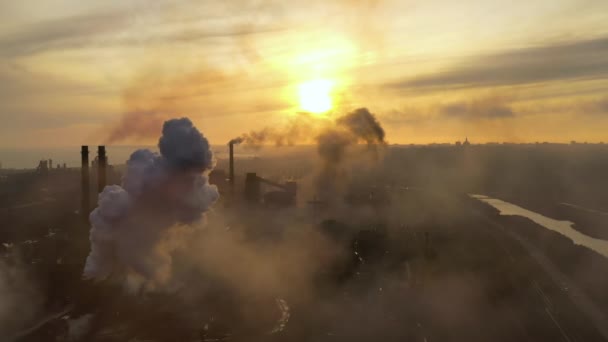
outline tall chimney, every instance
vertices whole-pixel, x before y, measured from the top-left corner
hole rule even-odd
[[[261,195],[261,188],[260,179],[256,173],[247,173],[245,181],[245,198],[251,203],[259,203]]]
[[[234,142],[230,140],[229,145],[229,175],[231,191],[234,191],[234,182],[235,184],[234,175]]]
[[[86,222],[88,219],[90,204],[89,206],[90,196],[90,192],[89,169],[89,153],[88,146],[84,145],[81,148],[81,214]]]
[[[102,146],[98,146],[98,170],[97,174],[98,182],[98,193],[102,192],[106,185],[106,172],[107,160],[105,146],[101,145]]]

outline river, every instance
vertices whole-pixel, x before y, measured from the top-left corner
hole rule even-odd
[[[490,205],[498,210],[501,215],[513,215],[525,217],[539,225],[556,232],[570,239],[574,244],[586,247],[608,258],[608,241],[591,237],[573,228],[574,223],[569,221],[556,220],[507,202],[497,199],[482,195],[469,195],[472,197]]]

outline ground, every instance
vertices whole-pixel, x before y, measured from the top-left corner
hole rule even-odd
[[[417,186],[400,185],[392,176],[356,189],[364,193],[337,209],[311,208],[304,203],[297,209],[273,209],[236,205],[221,201],[206,223],[221,233],[202,232],[197,241],[214,241],[199,246],[204,261],[193,261],[186,255],[176,255],[176,276],[186,277],[179,286],[155,292],[127,293],[117,281],[96,283],[82,280],[80,274],[88,250],[87,225],[77,212],[79,204],[77,185],[52,201],[37,201],[37,194],[27,197],[31,207],[5,201],[2,235],[3,265],[14,265],[24,272],[23,283],[33,285],[36,312],[2,332],[18,341],[221,341],[294,341],[370,341],[600,341],[608,339],[606,316],[608,312],[607,278],[603,274],[608,265],[605,258],[523,218],[500,216],[497,211],[471,197],[438,169],[429,174],[412,169],[407,178]],[[551,217],[576,221],[575,228],[601,237],[602,214],[572,209],[560,210],[557,201],[521,195],[523,190],[508,191],[498,186],[493,194]],[[431,179],[453,187],[428,186]],[[443,160],[459,160],[450,149]],[[429,158],[415,152],[421,163],[427,165]],[[79,184],[77,171],[73,176],[74,184]]]

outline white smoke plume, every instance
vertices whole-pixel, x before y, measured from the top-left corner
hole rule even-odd
[[[135,151],[127,162],[127,167],[122,186],[114,185],[106,187],[98,197],[98,207],[89,215],[92,226],[90,232],[91,251],[87,259],[83,274],[85,278],[100,280],[105,279],[114,274],[125,275],[130,279],[139,279],[143,285],[152,288],[165,284],[171,278],[172,260],[172,253],[180,244],[192,224],[204,219],[204,214],[219,197],[217,187],[208,183],[208,174],[215,165],[215,160],[207,140],[187,118],[169,120],[164,123],[159,144],[160,154],[144,149]]]

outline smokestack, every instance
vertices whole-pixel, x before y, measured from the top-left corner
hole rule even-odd
[[[253,203],[259,203],[260,199],[261,189],[260,179],[256,173],[247,173],[245,181],[245,197],[248,202]]]
[[[101,145],[103,146],[98,146],[98,173],[97,171],[98,177],[98,193],[102,192],[106,185],[106,172],[107,160],[105,146]]]
[[[81,213],[84,219],[88,221],[89,210],[90,192],[89,169],[89,153],[88,146],[81,146]]]
[[[234,182],[235,184],[234,177],[234,141],[230,141],[229,144],[229,175],[231,191],[233,192],[234,190]]]

